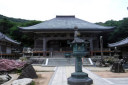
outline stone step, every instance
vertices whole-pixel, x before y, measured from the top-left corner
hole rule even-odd
[[[46,62],[46,58],[32,58],[28,59],[33,63],[31,64],[45,64]]]
[[[64,66],[75,65],[75,58],[48,58],[48,63],[44,65],[51,66]],[[83,65],[93,65],[91,61],[92,60],[88,58],[84,58],[83,61]]]

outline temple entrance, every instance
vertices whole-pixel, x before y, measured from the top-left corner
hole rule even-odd
[[[73,49],[70,48],[70,44],[68,44],[67,40],[51,40],[47,42],[47,48],[50,52],[50,50],[53,51],[71,51]]]
[[[70,47],[70,43],[74,40],[72,39],[62,39],[58,40],[54,39],[56,40],[46,40],[46,42],[45,47],[42,46],[44,46],[43,42],[44,44],[43,40],[36,40],[35,44],[34,48],[35,46],[34,52],[35,50],[34,55],[35,57],[35,55],[38,56],[43,56],[52,57],[56,56],[61,57],[65,57],[64,54],[67,53],[72,53],[72,48]],[[89,40],[85,40],[85,41],[87,44],[86,45],[87,51],[88,53],[86,57],[87,57],[91,54],[90,47],[91,49],[90,41]],[[45,49],[45,50],[42,49],[46,48]]]

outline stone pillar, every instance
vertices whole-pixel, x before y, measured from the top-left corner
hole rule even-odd
[[[91,56],[93,56],[93,39],[88,40],[90,41],[90,48]]]
[[[75,72],[82,72],[82,58],[80,57],[76,57],[75,62]]]
[[[43,56],[46,56],[46,44],[47,46],[46,42],[46,38],[44,37],[43,37]]]
[[[104,37],[100,36],[100,45],[101,55],[101,59],[103,59],[103,38]]]

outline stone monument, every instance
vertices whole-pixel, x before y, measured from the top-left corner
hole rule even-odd
[[[110,70],[111,72],[120,73],[124,73],[125,71],[123,67],[123,62],[122,64],[123,61],[119,59],[119,54],[117,54],[117,50],[118,51],[116,47],[115,48],[115,52],[114,57],[115,59],[113,64]]]

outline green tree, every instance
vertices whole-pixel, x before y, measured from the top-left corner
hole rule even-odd
[[[6,18],[3,18],[0,22],[0,31],[5,34],[8,34],[9,33],[9,29],[14,26],[14,24]]]
[[[123,20],[119,21],[118,20],[118,25],[116,29],[112,32],[109,38],[109,40],[115,42],[123,39],[127,37],[128,37],[128,18],[124,18]]]

